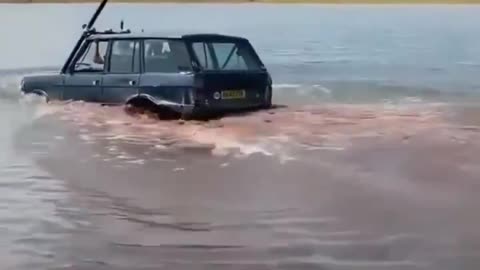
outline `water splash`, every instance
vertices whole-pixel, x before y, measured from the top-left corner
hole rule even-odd
[[[217,120],[205,121],[168,121],[160,120],[149,114],[130,114],[125,111],[123,106],[105,107],[95,104],[80,102],[67,103],[55,102],[38,108],[37,115],[54,115],[78,128],[80,139],[93,143],[99,140],[149,146],[156,151],[198,151],[220,156],[231,155],[242,158],[255,154],[278,158],[282,162],[296,160],[296,152],[299,148],[314,151],[344,151],[350,147],[353,139],[366,138],[393,138],[405,140],[416,134],[442,128],[446,125],[441,104],[407,103],[401,105],[396,104],[344,105],[332,104],[277,108],[244,115],[232,115]]]

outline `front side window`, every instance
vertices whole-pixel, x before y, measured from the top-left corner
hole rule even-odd
[[[203,69],[210,70],[255,70],[260,68],[259,61],[255,58],[255,54],[251,47],[241,42],[192,42],[192,48]]]
[[[174,73],[185,71],[192,71],[191,62],[187,48],[184,42],[180,40],[156,39],[148,39],[144,41],[144,52],[145,72],[151,72]]]
[[[90,41],[86,49],[75,64],[74,69],[75,72],[100,72],[104,70],[104,64],[108,45],[108,41],[100,41],[96,40],[94,41]]]
[[[114,40],[112,43],[111,53],[110,56],[109,71],[112,73],[136,73],[140,72],[140,45],[139,41],[133,40]]]

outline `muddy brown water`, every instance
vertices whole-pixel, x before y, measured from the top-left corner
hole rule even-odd
[[[106,25],[129,13],[129,25],[136,29],[161,10],[165,16],[155,18],[157,24],[177,30],[214,30],[245,35],[252,39],[275,77],[274,101],[278,108],[241,115],[234,115],[211,121],[161,121],[144,114],[129,114],[121,107],[106,107],[80,102],[54,102],[47,104],[17,95],[20,76],[60,64],[83,19],[94,9],[93,5],[5,5],[0,10],[0,22],[19,26],[16,30],[4,28],[7,42],[1,42],[0,103],[0,234],[0,269],[372,269],[476,269],[480,266],[479,161],[480,111],[478,105],[478,85],[479,41],[476,31],[478,8],[471,6],[407,6],[211,5],[166,5],[111,5],[100,23]],[[42,29],[53,29],[58,42],[40,37]],[[296,33],[295,37],[284,38],[287,31]],[[216,12],[214,16],[204,16],[206,11]],[[175,20],[179,15],[189,19]]]

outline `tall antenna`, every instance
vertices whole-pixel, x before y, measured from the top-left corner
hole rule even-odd
[[[61,70],[62,73],[65,73],[73,58],[75,54],[79,48],[86,37],[91,34],[93,25],[104,8],[108,0],[102,0],[102,1],[93,15],[90,20],[87,24],[82,25],[82,29],[84,30],[81,36],[74,47]]]

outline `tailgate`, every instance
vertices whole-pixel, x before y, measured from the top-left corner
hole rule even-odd
[[[237,108],[242,107],[247,107],[261,104],[264,100],[266,88],[269,86],[269,78],[268,73],[264,71],[227,72],[221,71],[223,72],[204,72],[196,74],[196,83],[197,87],[196,98],[197,103],[211,106],[222,107],[233,107]]]

